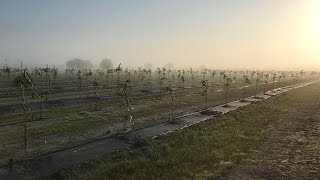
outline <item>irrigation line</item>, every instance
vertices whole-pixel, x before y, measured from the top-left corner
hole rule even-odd
[[[97,101],[114,100],[120,99],[122,97],[118,95],[109,96],[111,95],[107,95],[105,96],[99,96]],[[77,98],[72,98],[49,100],[49,102],[53,102],[61,100],[64,101],[70,100],[74,100],[79,99],[79,100],[84,99],[82,100],[87,100],[91,98],[95,98],[97,96],[91,96],[93,97]],[[143,98],[141,97],[147,98],[158,95],[163,92],[153,92],[153,93],[148,95],[142,94],[138,94],[133,98]],[[17,123],[12,123],[4,124],[0,125],[0,129],[2,127],[16,125],[23,124],[23,122],[15,122]],[[199,89],[203,87],[193,87],[191,88],[180,88],[175,90],[175,91],[192,90]],[[15,116],[22,115],[22,113],[15,113],[13,114],[1,116],[4,118],[8,117],[9,116]],[[91,103],[84,103],[82,104],[76,105],[72,105],[72,107],[79,107],[90,104]],[[35,105],[40,104],[40,102],[33,102],[29,105]],[[40,113],[41,111],[39,110],[35,110],[31,112],[34,113]],[[34,120],[32,121],[28,121],[28,123],[36,122],[40,120]],[[10,104],[12,105],[7,105],[10,106],[17,106],[20,104]],[[42,111],[43,112],[47,112],[51,110],[49,109],[45,110]],[[221,92],[218,90],[214,92]],[[2,107],[6,107],[7,106],[2,106]],[[237,87],[233,88],[236,89],[236,88]],[[111,106],[114,107],[116,106]],[[67,105],[66,107],[68,107]],[[1,104],[0,106],[1,107]]]
[[[99,142],[104,140],[113,138],[117,138],[117,136],[120,136],[143,129],[160,124],[167,123],[171,120],[170,119],[168,120],[152,124],[139,128],[128,131],[125,132],[120,134],[116,134],[111,136],[99,139],[81,144],[73,146],[72,146],[58,150],[42,154],[34,156],[30,158],[31,160],[34,159],[41,157],[59,152],[60,152],[74,148],[80,147],[83,146],[90,144]],[[277,91],[280,89],[286,89],[290,87],[293,89],[289,89],[288,91],[293,90],[297,88],[301,88],[314,83],[318,82],[320,81],[314,81],[312,82],[306,82],[293,85],[286,86],[281,88],[277,88],[269,91],[267,92]],[[201,112],[202,111],[198,111],[190,113],[180,116],[174,118],[175,120],[178,119],[185,117],[194,115]],[[221,106],[225,104],[221,104],[221,105],[213,107],[213,108]],[[124,143],[132,144],[133,143],[127,142]],[[234,100],[236,101],[231,101],[234,102],[239,100]],[[248,96],[251,97],[255,97],[253,96]],[[191,126],[189,125],[190,126],[185,126],[187,127]],[[166,134],[168,133],[163,133]],[[259,94],[261,94],[260,92]],[[230,101],[229,103],[231,103]],[[209,107],[208,109],[210,109]],[[196,122],[195,124],[197,124]]]

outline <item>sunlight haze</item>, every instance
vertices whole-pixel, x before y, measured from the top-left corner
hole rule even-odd
[[[139,0],[133,1],[127,0],[119,1],[95,0],[91,1],[79,0],[57,1],[41,0],[1,0],[0,5],[0,63],[3,64],[5,58],[10,62],[17,62],[21,61],[37,64],[49,64],[64,65],[66,61],[75,58],[87,59],[98,65],[102,58],[110,58],[115,64],[121,62],[126,66],[136,67],[141,66],[148,62],[157,67],[171,62],[178,67],[192,67],[202,65],[214,68],[240,68],[279,69],[283,68],[300,69],[315,69],[320,67],[320,2],[315,0],[225,0],[221,1],[207,0],[165,0],[157,1]]]

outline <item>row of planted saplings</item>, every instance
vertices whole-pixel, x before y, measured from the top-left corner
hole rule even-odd
[[[141,89],[144,90],[146,78],[147,79],[153,82],[148,84],[150,89],[157,84],[159,84],[161,90],[164,83],[169,83],[173,86],[178,86],[183,88],[187,86],[201,86],[200,81],[198,80],[210,79],[211,83],[210,86],[214,86],[214,84],[218,79],[221,84],[223,82],[225,75],[233,79],[233,80],[239,76],[245,75],[250,76],[250,79],[254,79],[259,74],[277,74],[277,77],[285,80],[286,76],[295,76],[294,72],[290,72],[274,73],[271,71],[221,71],[205,69],[199,70],[167,70],[166,68],[158,69],[154,72],[149,69],[141,69],[135,70],[126,68],[124,71],[120,64],[117,68],[104,70],[100,69],[94,71],[90,69],[77,70],[75,69],[67,69],[66,72],[59,75],[60,81],[69,84],[69,80],[76,83],[78,87],[77,91],[80,90],[89,91],[97,88],[97,86],[92,85],[92,81],[103,86],[107,89],[112,87],[109,81],[110,76],[115,84],[113,77],[115,73],[117,77],[115,89],[122,81],[128,79],[136,86],[141,86]],[[31,75],[39,82],[43,79],[46,89],[51,88],[52,89],[53,84],[56,84],[58,76],[58,69],[54,67],[52,68],[47,67],[45,68],[36,68],[32,70]],[[4,67],[3,71],[8,72],[8,82],[10,82],[10,67]],[[40,86],[43,83],[36,83]],[[137,83],[138,79],[141,83]],[[300,74],[304,73],[302,70]],[[9,86],[7,86],[9,93]]]
[[[269,82],[269,79],[272,79],[272,87],[276,87],[275,86],[276,79],[278,79],[279,87],[281,82],[281,78],[285,79],[286,74],[284,73],[278,76],[274,73],[271,78],[269,73],[264,74],[260,72],[256,73],[256,78],[254,79],[256,88],[255,87],[256,91],[257,94],[258,84],[262,82],[265,84],[264,88],[264,92]],[[231,78],[231,74],[227,75],[226,75],[225,71],[221,71],[220,76],[222,75],[223,84],[225,88],[226,96],[226,101],[228,101],[228,91],[232,81],[237,81],[235,80],[240,79],[242,78],[237,78],[234,73],[232,77]],[[40,99],[41,105],[41,111],[42,113],[43,106],[43,102],[44,98],[47,102],[48,101],[48,97],[50,93],[50,90],[47,85],[46,88],[41,90],[37,93],[36,94],[32,94],[35,99]],[[161,99],[163,89],[165,82],[167,82],[170,86],[171,88],[172,84],[171,81],[166,81],[167,80],[166,76],[165,75],[165,70],[162,70],[162,73],[159,73],[159,93]],[[207,93],[207,89],[209,86],[209,81],[205,79],[206,77],[207,76],[203,76],[201,82],[200,80],[202,88],[206,89],[204,93],[204,97]],[[245,88],[251,84],[251,82],[249,79],[249,75],[244,74],[246,75],[243,75],[244,83],[244,95],[246,94],[245,92],[247,88]],[[98,89],[102,89],[102,85],[101,83],[97,81],[93,81],[94,90],[93,94],[97,95]],[[211,79],[211,87],[213,90],[214,84],[214,75],[218,72],[214,71],[212,74]],[[299,77],[299,76],[293,74],[292,79],[292,83],[295,83]],[[254,78],[255,71],[254,70],[251,74],[251,79]],[[89,90],[86,95],[89,96]],[[86,74],[93,74],[90,72]],[[41,118],[42,120],[42,116],[41,114]]]
[[[34,84],[31,74],[26,70],[20,70],[23,72],[17,76],[12,82],[12,86],[17,88],[21,93],[21,101],[24,118],[24,130],[25,158],[26,166],[30,165],[29,164],[28,142],[27,123],[27,114],[30,110],[27,105],[25,90],[32,88]],[[133,107],[132,106],[132,93],[131,93],[133,85],[129,79],[122,84],[118,90],[119,95],[121,96],[125,106],[125,115],[128,121],[132,121],[133,117],[132,116]],[[258,84],[262,82],[264,85],[264,93],[271,79],[272,81],[272,87],[276,87],[275,86],[276,79],[281,86],[281,79],[284,79],[287,74],[283,73],[279,76],[275,73],[274,74],[257,72],[253,73],[252,71],[251,77],[255,77],[254,81],[255,85],[255,90],[258,94]],[[170,82],[165,86],[164,85],[165,80],[167,80],[165,70],[163,70],[158,73],[160,89],[160,94],[165,91],[167,95],[169,95],[171,104],[170,111],[170,121],[174,120],[173,106],[174,106],[176,96],[175,91]],[[226,71],[221,71],[219,76],[222,76],[223,86],[225,94],[225,103],[229,102],[228,101],[229,93],[229,89],[234,81],[238,78],[234,75],[237,73],[231,73],[227,74]],[[201,81],[202,95],[206,104],[206,109],[208,105],[209,84],[209,81],[204,74]],[[43,108],[42,103],[50,93],[48,87],[40,92],[33,92],[31,96],[35,99],[40,99],[41,102],[40,117],[42,120],[42,110]],[[243,75],[240,82],[243,82],[243,98],[247,97],[246,96],[246,89],[252,84],[250,80],[250,76],[246,73],[239,73]],[[291,76],[292,80],[292,84],[298,82],[299,78],[302,78],[303,74],[296,73]],[[100,82],[94,81],[93,84],[96,90],[97,89],[102,87]],[[212,78],[218,71],[214,71],[215,74],[211,76]],[[213,83],[214,77],[211,81],[212,85]]]
[[[28,106],[27,100],[26,91],[33,87],[34,82],[32,77],[30,73],[29,74],[27,70],[22,70],[22,73],[17,76],[12,82],[11,86],[16,88],[20,91],[21,95],[21,109],[23,112],[24,121],[23,125],[24,129],[24,151],[25,163],[25,167],[29,168],[29,148],[27,123],[28,123],[28,119],[27,113],[31,110]],[[126,81],[119,90],[119,95],[122,96],[125,103],[126,111],[127,111],[126,116],[129,117],[129,121],[131,121],[132,117],[129,112],[133,109],[131,103],[132,98],[130,96],[130,92],[132,88],[130,81]],[[50,93],[47,89],[39,92],[33,92],[32,94],[32,98],[41,100],[41,104],[40,117],[42,120],[43,101],[44,97],[49,94],[51,94]],[[13,159],[10,159],[10,163],[9,161],[11,171],[12,173]],[[99,87],[99,84],[94,85]]]

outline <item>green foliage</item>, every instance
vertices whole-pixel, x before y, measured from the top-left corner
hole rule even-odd
[[[317,91],[314,91],[320,86],[316,86],[308,90],[304,89],[293,91],[287,96],[281,96],[277,98],[267,100],[263,103],[254,104],[236,111],[231,112],[200,124],[183,130],[174,132],[162,138],[159,138],[148,141],[145,146],[120,152],[114,155],[105,156],[97,160],[92,161],[84,166],[76,166],[64,171],[64,178],[68,175],[74,175],[74,179],[81,177],[85,179],[214,179],[218,178],[228,170],[238,164],[247,157],[264,138],[267,137],[271,127],[283,119],[283,113],[289,110],[293,112],[299,107],[299,103],[305,102],[318,96]]]
[[[202,80],[201,82],[203,90],[202,95],[202,96],[206,96],[208,92],[208,80]]]
[[[170,112],[171,116],[170,117],[170,121],[173,121],[173,108],[174,104],[175,96],[174,90],[172,88],[170,83],[165,89],[167,93],[170,97],[170,101],[171,103],[170,108]]]
[[[207,109],[208,103],[208,80],[202,80],[201,82],[203,91],[202,92],[202,96],[205,96],[206,107]]]
[[[248,88],[251,84],[251,82],[248,75],[245,75],[243,76],[244,80],[243,94],[242,98],[243,100],[246,96],[246,92],[247,86]]]
[[[183,88],[185,83],[186,79],[185,81],[185,76],[182,75],[181,78],[180,78],[183,84]]]
[[[85,77],[88,78],[92,76],[93,74],[91,71],[91,70],[85,74]]]
[[[157,71],[159,83],[160,100],[162,97],[162,93],[164,82],[167,80],[166,75],[166,68],[161,68],[163,69],[157,68]]]
[[[4,66],[4,72],[7,72],[5,73],[10,74],[11,72],[11,68],[7,66]]]
[[[101,83],[95,80],[93,83],[94,87],[97,89],[102,87]]]
[[[26,115],[27,111],[29,111],[31,110],[27,107],[25,93],[25,89],[27,89],[33,86],[33,80],[30,74],[25,70],[13,80],[12,85],[14,87],[18,88],[22,93],[22,102],[21,102],[23,113],[24,111],[24,140],[25,148],[24,152],[25,154],[25,158],[26,166],[29,167],[29,160],[28,145],[27,126],[27,119]]]
[[[214,91],[214,77],[216,76],[217,72],[218,71],[213,70],[211,74],[211,90]]]
[[[126,106],[124,106],[125,108],[127,113],[126,115],[128,118],[130,122],[131,122],[133,118],[131,114],[131,112],[133,109],[132,103],[132,99],[131,95],[132,87],[133,87],[130,81],[131,80],[126,80],[125,82],[120,88],[118,92],[118,94],[122,97],[124,105]]]
[[[120,85],[120,74],[122,71],[121,63],[120,63],[117,68],[114,69],[114,72],[116,72],[118,77],[117,78],[117,84]]]
[[[228,88],[231,86],[232,80],[231,78],[227,77],[226,76],[226,80],[225,87]]]
[[[33,80],[30,74],[26,71],[25,71],[19,75],[13,80],[12,85],[14,87],[18,88],[19,90],[26,89],[33,86]]]
[[[245,86],[247,86],[251,85],[251,82],[248,76],[246,74],[244,77],[245,84],[244,82]]]
[[[115,72],[121,72],[122,70],[121,63],[120,63],[117,68],[114,69]]]
[[[165,88],[166,92],[170,95],[170,98],[171,96],[173,100],[175,98],[174,94],[174,90],[172,89],[171,84],[168,84],[170,85]]]
[[[95,90],[94,94],[97,95],[97,90],[101,88],[102,88],[102,84],[96,80],[94,80],[93,85],[95,89]]]
[[[146,74],[145,76],[146,70],[145,69],[141,70],[143,69],[139,68],[138,71],[139,72],[138,77],[141,81],[141,88],[144,89],[143,84],[144,80],[146,76]]]

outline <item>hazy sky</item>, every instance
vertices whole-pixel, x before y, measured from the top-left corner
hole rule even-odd
[[[96,63],[106,57],[129,66],[142,66],[147,62],[151,62],[155,67],[171,62],[178,66],[197,66],[204,64],[210,67],[228,67],[235,68],[248,67],[269,68],[282,66],[295,67],[320,67],[320,1],[314,0],[194,0],[82,0],[0,0],[0,61],[6,58],[12,61],[22,60],[26,62],[34,61],[39,63],[62,64],[68,59],[77,58],[89,59]]]

